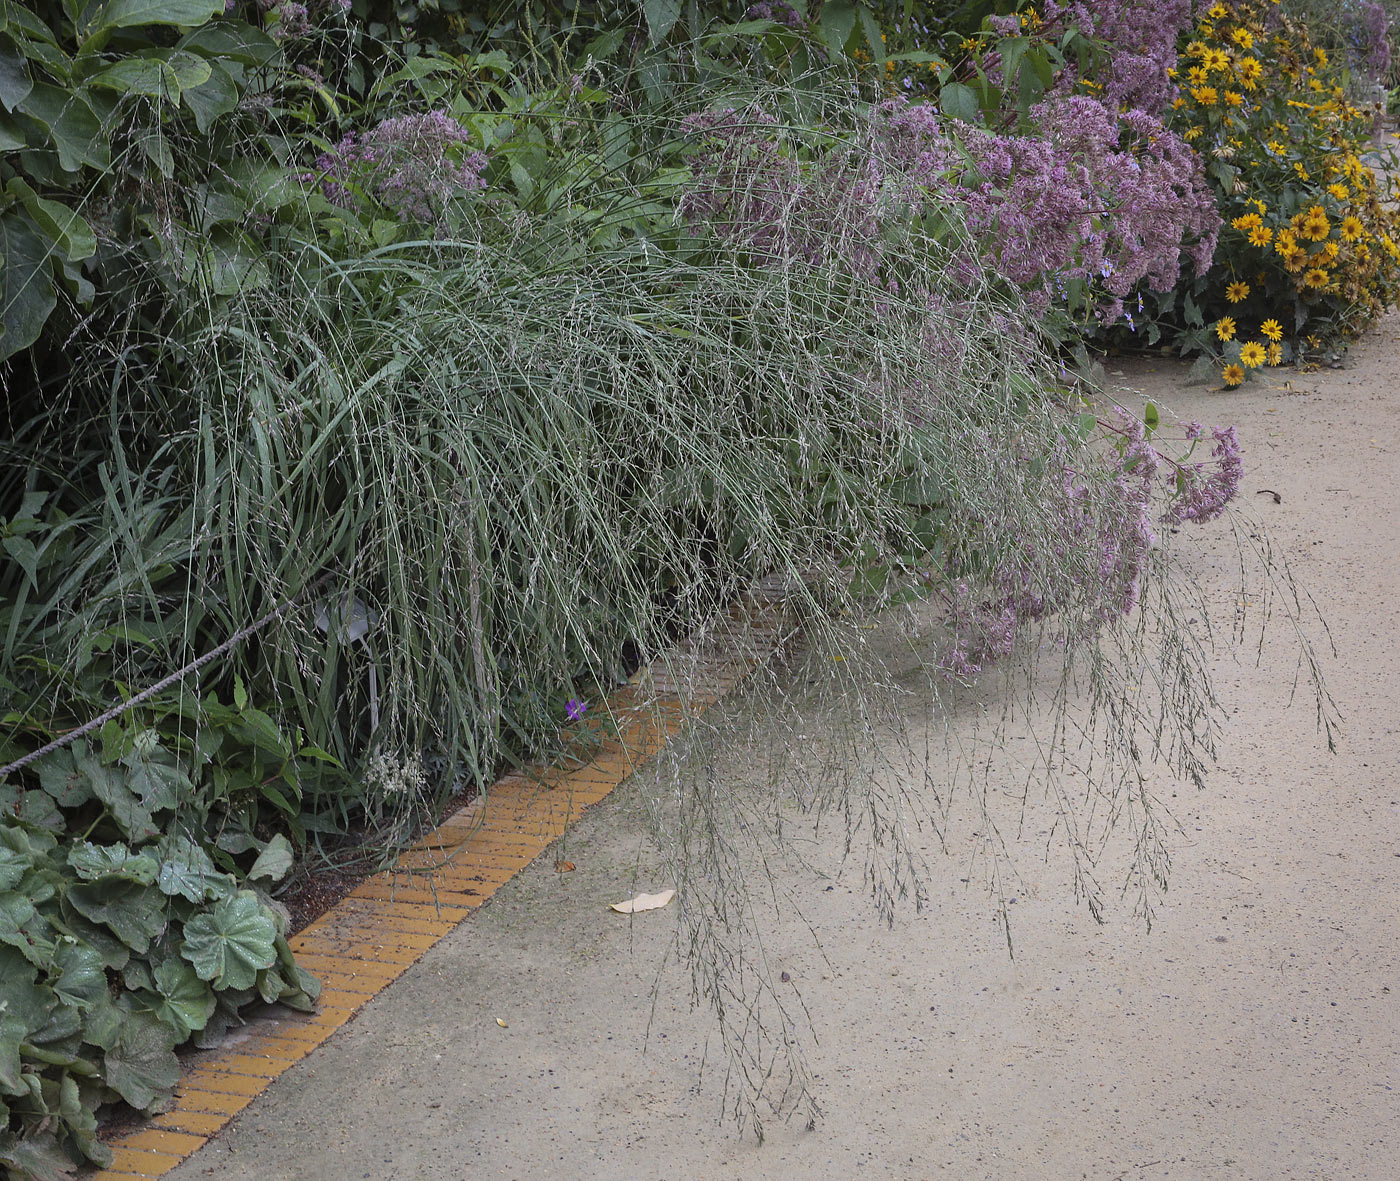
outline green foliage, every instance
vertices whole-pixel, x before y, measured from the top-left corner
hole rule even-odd
[[[165,256],[168,271],[185,282],[214,265],[219,250],[237,249],[237,232],[211,226],[235,224],[248,199],[229,178],[230,145],[215,138],[216,125],[234,112],[253,75],[277,55],[276,45],[264,32],[239,20],[224,18],[221,0],[118,0],[82,5],[47,3],[32,7],[7,0],[0,8],[0,239],[4,249],[4,287],[0,294],[0,361],[34,345],[62,299],[88,306],[115,280],[116,257],[136,246]],[[175,177],[177,156],[185,179],[206,179],[203,219],[174,216],[162,196]],[[213,233],[203,258],[192,257],[182,234],[197,230]],[[189,152],[191,141],[202,141],[203,151]]]
[[[31,823],[0,819],[0,1115],[0,1162],[19,1177],[69,1171],[75,1162],[109,1163],[111,1152],[96,1140],[93,1112],[103,1103],[118,1100],[148,1111],[168,1097],[180,1074],[173,1048],[193,1037],[216,1039],[254,995],[307,1009],[317,993],[316,982],[296,967],[275,912],[258,892],[239,888],[237,876],[215,870],[188,839],[174,836],[95,843],[73,837],[61,838]],[[92,789],[101,768],[85,750],[78,759],[45,763],[47,783],[83,778]]]

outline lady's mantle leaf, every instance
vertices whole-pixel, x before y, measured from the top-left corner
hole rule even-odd
[[[158,964],[154,972],[155,985],[160,998],[153,1011],[158,1018],[176,1032],[181,1043],[194,1032],[204,1028],[216,1006],[216,998],[209,986],[199,978],[193,967],[182,959],[171,957]]]
[[[103,1078],[130,1105],[141,1110],[149,1108],[157,1099],[165,1096],[179,1079],[179,1063],[173,1051],[177,1033],[152,1014],[133,1011],[118,1031],[113,1045],[104,1057]]]
[[[84,842],[73,847],[68,854],[68,863],[83,880],[91,881],[110,875],[147,886],[156,880],[157,864],[148,854],[134,853],[123,843],[105,846]]]
[[[152,938],[159,934],[166,924],[165,910],[166,900],[157,890],[134,881],[108,877],[98,882],[76,884],[68,890],[67,901],[80,914],[94,923],[104,924],[120,937],[127,946],[139,954],[145,954]]]
[[[255,985],[258,972],[276,963],[276,927],[272,917],[262,910],[253,892],[241,891],[237,895],[216,903],[211,911],[196,916],[185,924],[181,953],[193,966],[202,980],[211,981],[216,989],[248,989]]]

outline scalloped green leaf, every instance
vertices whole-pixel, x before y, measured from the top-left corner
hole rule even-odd
[[[50,973],[51,987],[60,1001],[85,1011],[95,1005],[107,993],[107,982],[102,955],[93,947],[66,938],[59,941],[53,953],[52,966],[59,974],[55,977]]]
[[[43,790],[61,807],[78,807],[94,798],[90,784],[85,776],[77,767],[73,748],[65,748],[44,757],[35,763]]]
[[[106,878],[98,882],[75,884],[67,893],[67,901],[81,915],[93,922],[108,927],[133,951],[143,954],[148,950],[151,940],[165,928],[167,899],[154,887],[123,879]]]
[[[250,989],[256,984],[258,972],[272,966],[277,960],[276,944],[277,932],[273,918],[264,911],[253,892],[241,891],[234,896],[215,904],[210,911],[196,916],[185,923],[182,956],[191,963],[202,980],[211,981],[216,989]]]
[[[0,891],[7,891],[15,888],[23,878],[30,868],[30,859],[11,849],[0,846]]]
[[[52,991],[38,982],[38,969],[17,951],[7,946],[0,946],[0,1016],[13,1016],[25,1023],[26,1032],[33,1032],[41,1029],[47,1024],[54,999]]]
[[[66,1181],[75,1172],[75,1165],[58,1144],[52,1133],[44,1133],[7,1142],[0,1142],[0,1162],[26,1181]]]
[[[156,881],[159,863],[147,853],[134,853],[124,844],[102,845],[83,842],[70,848],[68,862],[82,880],[91,881],[105,877],[115,877],[148,885]]]
[[[159,889],[167,895],[183,897],[194,903],[202,903],[207,900],[227,896],[233,889],[233,878],[217,870],[205,849],[184,837],[168,835],[159,842],[157,854],[160,860],[156,883]]]
[[[200,978],[192,965],[179,957],[170,957],[157,966],[154,973],[155,988],[159,998],[152,1008],[156,1016],[176,1032],[181,1042],[205,1027],[217,1004],[215,994],[208,984]]]
[[[174,809],[193,792],[193,785],[185,771],[167,751],[159,750],[147,757],[134,750],[120,761],[128,771],[127,784],[140,798],[143,808],[150,812]]]
[[[0,893],[0,942],[14,948],[38,967],[44,967],[53,951],[52,932],[46,920],[40,916],[28,898],[16,892]]]
[[[128,1104],[144,1112],[159,1099],[166,1097],[179,1079],[179,1063],[173,1051],[176,1032],[151,1013],[133,1011],[118,1029],[113,1045],[103,1056],[102,1077]]]
[[[20,1045],[27,1032],[24,1021],[13,1015],[0,1014],[0,1093],[11,1095],[27,1094],[27,1087],[21,1079]]]

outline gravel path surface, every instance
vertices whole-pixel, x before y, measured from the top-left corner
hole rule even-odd
[[[1277,370],[1233,393],[1183,387],[1184,369],[1170,362],[1123,364],[1114,378],[1187,418],[1238,424],[1247,466],[1243,498],[1323,608],[1338,649],[1326,672],[1344,720],[1339,752],[1329,755],[1305,693],[1287,709],[1297,652],[1282,625],[1270,633],[1262,654],[1221,649],[1215,667],[1228,718],[1219,765],[1204,789],[1158,781],[1183,830],[1172,839],[1173,877],[1149,933],[1124,905],[1098,927],[1068,889],[1064,867],[1032,832],[1016,847],[1015,959],[977,874],[965,885],[975,830],[951,832],[952,857],[934,859],[930,907],[884,928],[858,880],[791,879],[826,954],[799,922],[780,926],[769,939],[773,963],[802,994],[820,1041],[809,1050],[824,1114],[816,1130],[776,1123],[761,1146],[718,1123],[723,1079],[716,1063],[708,1014],[690,1012],[686,979],[664,970],[653,1016],[651,990],[671,926],[669,910],[624,919],[604,907],[651,883],[637,791],[627,786],[589,813],[567,841],[576,872],[556,875],[548,853],[169,1178],[852,1178],[1400,1178],[1400,536],[1396,412],[1400,405],[1400,318],[1391,317],[1353,350],[1350,369],[1306,374]],[[1227,622],[1239,588],[1224,525],[1194,532],[1192,560],[1218,616]]]

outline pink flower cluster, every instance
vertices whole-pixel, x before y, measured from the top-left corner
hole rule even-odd
[[[439,220],[445,204],[458,193],[484,188],[483,172],[488,159],[481,151],[468,150],[473,138],[470,129],[442,110],[387,119],[363,134],[351,133],[316,161],[316,172],[304,179],[319,182],[323,195],[333,203],[349,209],[359,209],[361,195],[372,196],[380,205],[398,214],[426,224]]]
[[[1189,520],[1201,523],[1218,517],[1237,494],[1244,471],[1234,427],[1215,427],[1211,463],[1184,464],[1167,458],[1148,440],[1143,423],[1119,407],[1108,429],[1123,442],[1108,473],[1083,473],[1061,457],[1063,476],[1056,508],[1060,515],[1054,558],[1073,550],[1097,556],[1096,569],[1065,578],[1063,564],[1027,544],[997,564],[989,591],[974,593],[965,579],[955,582],[945,595],[953,641],[940,656],[941,668],[955,676],[969,676],[1012,651],[1019,628],[1060,610],[1075,610],[1103,624],[1132,611],[1137,604],[1146,563],[1156,537],[1152,521],[1152,503],[1161,476],[1174,494],[1160,520],[1169,527]],[[1201,437],[1201,428],[1193,422],[1185,430],[1188,441]]]

